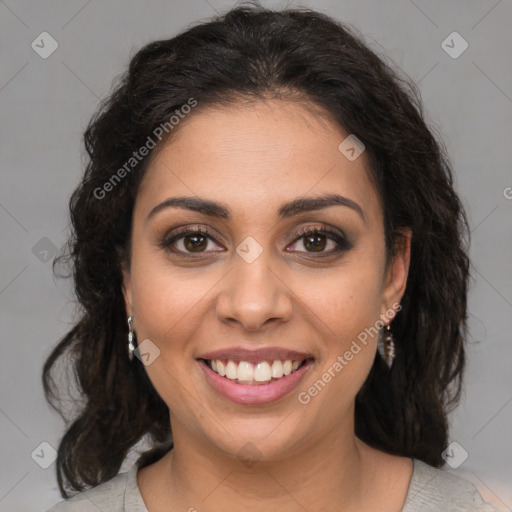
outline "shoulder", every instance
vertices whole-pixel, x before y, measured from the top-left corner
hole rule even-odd
[[[414,467],[404,507],[401,512],[435,512],[439,511],[448,512],[498,512],[494,506],[484,501],[476,486],[470,482],[447,471],[433,467],[417,459],[413,459]]]
[[[135,463],[130,470],[119,474],[110,480],[95,487],[79,493],[75,495],[70,499],[59,502],[46,512],[98,512],[98,510],[103,510],[111,512],[124,512],[128,510],[135,512],[146,512],[145,507],[140,509],[140,502],[132,499],[130,503],[126,503],[127,499],[131,497],[135,494],[137,499],[137,486],[136,477],[137,467]]]

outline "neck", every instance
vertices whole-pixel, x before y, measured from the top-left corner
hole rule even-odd
[[[353,435],[353,419],[344,425],[339,425],[316,442],[297,444],[295,451],[266,460],[263,453],[260,459],[257,454],[249,461],[226,454],[204,439],[193,435],[179,424],[172,424],[174,448],[156,464],[151,480],[158,479],[158,491],[143,497],[148,507],[151,503],[151,511],[167,510],[170,503],[178,509],[189,510],[223,510],[227,512],[243,510],[254,512],[279,509],[283,511],[294,510],[342,510],[348,512],[364,509],[365,499],[369,492],[368,485],[374,484],[375,468],[367,446]]]

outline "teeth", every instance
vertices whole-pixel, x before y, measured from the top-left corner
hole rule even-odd
[[[227,362],[226,371],[226,375],[225,375],[228,379],[233,380],[237,379],[238,368],[236,364],[232,361],[231,360]]]
[[[242,382],[251,382],[253,379],[253,367],[250,363],[243,361],[239,363],[237,374],[238,380]]]
[[[286,361],[275,360],[271,363],[264,361],[255,364],[245,361],[236,362],[232,360],[228,360],[226,365],[222,360],[210,360],[210,366],[214,372],[231,380],[236,380],[240,383],[244,383],[251,384],[255,382],[262,383],[269,382],[273,379],[278,379],[289,374],[299,368],[301,361],[284,360]]]
[[[280,378],[284,375],[282,362],[278,360],[273,361],[272,370],[272,377],[276,378]]]
[[[265,362],[258,363],[254,369],[254,379],[258,382],[263,382],[270,381],[272,377],[271,370],[269,363],[265,361]]]

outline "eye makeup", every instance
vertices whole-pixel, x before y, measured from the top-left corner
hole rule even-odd
[[[323,258],[332,256],[336,254],[345,252],[353,248],[354,245],[348,238],[342,230],[328,225],[323,224],[320,226],[306,226],[295,231],[292,235],[292,241],[287,247],[291,245],[295,245],[302,240],[303,245],[306,250],[302,251],[293,250],[288,252],[303,254],[304,253],[315,258]],[[189,257],[197,257],[223,251],[215,250],[205,250],[208,246],[208,241],[212,241],[218,245],[222,245],[218,238],[220,238],[207,228],[200,226],[186,226],[188,227],[178,228],[167,233],[159,240],[158,245],[164,250],[178,256]],[[327,251],[323,250],[329,241],[336,245],[334,248]],[[315,248],[320,248],[320,250],[307,250],[307,246]],[[176,243],[181,243],[183,248],[176,247]],[[318,242],[322,238],[326,240],[326,243]],[[200,250],[195,251],[194,247]],[[186,239],[189,243],[185,244]]]

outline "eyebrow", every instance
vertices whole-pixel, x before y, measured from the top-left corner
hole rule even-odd
[[[318,210],[332,206],[345,206],[357,212],[365,224],[367,223],[363,210],[356,202],[346,197],[336,194],[327,194],[322,196],[307,198],[299,198],[285,203],[278,209],[278,216],[280,220],[286,219],[301,213]],[[176,207],[191,210],[205,215],[230,221],[232,218],[230,208],[224,204],[205,199],[188,196],[168,198],[154,207],[150,212],[146,220],[147,221],[158,213],[167,208]]]

